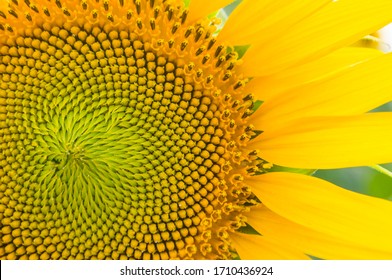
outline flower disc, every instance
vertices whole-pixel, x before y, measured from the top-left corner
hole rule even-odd
[[[212,36],[216,22],[186,22],[187,12],[180,1],[82,1],[78,3],[58,0],[54,2],[40,1],[36,5],[27,0],[23,3],[12,2],[0,22],[0,125],[1,151],[0,155],[2,243],[0,257],[27,259],[109,259],[230,258],[234,255],[227,234],[245,224],[241,213],[246,210],[252,192],[242,184],[243,177],[255,170],[255,157],[244,147],[254,132],[246,122],[253,104],[252,97],[241,92],[244,84],[234,70],[238,55],[217,44]]]

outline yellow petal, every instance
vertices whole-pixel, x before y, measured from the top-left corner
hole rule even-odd
[[[274,126],[270,124],[263,124],[269,129],[264,129],[262,124],[255,124],[264,132],[249,144],[249,147],[260,150],[260,156],[264,159],[274,164],[290,167],[314,169],[324,169],[374,165],[384,163],[392,162],[392,113],[371,113],[362,115],[354,116],[320,117],[312,117],[294,120],[287,119],[286,123]]]
[[[382,55],[382,52],[374,49],[354,47],[346,47],[338,50],[320,59],[308,63],[295,66],[291,68],[280,71],[271,76],[257,77],[250,82],[248,91],[252,92],[259,100],[267,101],[288,90],[318,80],[326,79],[333,75],[337,75],[342,71],[354,65]]]
[[[190,21],[194,21],[198,19],[202,18],[222,8],[223,8],[233,2],[235,0],[212,0],[214,1],[208,0],[193,0],[190,2],[188,20]]]
[[[235,233],[231,235],[234,246],[241,259],[246,260],[272,260],[295,259],[309,259],[308,257],[298,250],[291,247],[280,244],[273,240],[263,236],[239,233]]]
[[[230,16],[223,29],[218,36],[218,40],[233,45],[246,45],[261,41],[266,41],[285,32],[295,24],[332,0],[293,0],[289,1],[285,0],[244,0],[233,12]]]
[[[0,10],[3,11],[7,11],[8,9],[8,1],[2,1],[4,0],[0,1]]]
[[[255,114],[255,121],[262,123],[269,125],[277,126],[277,122],[303,117],[314,116],[353,115],[367,112],[375,108],[392,100],[392,82],[390,70],[392,67],[392,53],[390,53],[351,67],[327,78],[312,83],[297,87],[289,91],[285,92],[270,100],[265,101],[262,106]]]
[[[300,21],[272,40],[269,38],[265,41],[260,34],[261,41],[251,46],[244,56],[243,63],[241,70],[245,74],[251,76],[263,76],[272,74],[286,68],[313,60],[325,55],[336,49],[352,44],[368,34],[379,29],[392,21],[392,1],[388,0],[339,0],[330,3],[312,15]]]
[[[272,172],[260,176],[256,176],[248,182],[256,196],[272,211],[293,222],[314,230],[354,244],[365,244],[370,249],[386,252],[392,257],[392,211],[392,202],[355,193],[338,187],[326,181],[313,177],[294,173]]]
[[[278,215],[264,206],[258,206],[252,208],[250,212],[246,214],[248,223],[262,235],[274,239],[281,244],[288,244],[309,255],[324,259],[392,259],[392,253],[383,251],[376,250],[369,248],[368,243],[356,244],[349,240],[343,235],[344,239],[331,236],[311,229],[293,222]]]

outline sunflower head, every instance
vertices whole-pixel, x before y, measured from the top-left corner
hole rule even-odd
[[[86,259],[95,258],[167,259],[172,258],[232,258],[234,251],[228,237],[230,233],[245,225],[243,213],[255,200],[249,188],[243,182],[246,177],[258,170],[255,151],[246,148],[246,144],[254,134],[254,126],[247,124],[253,105],[253,96],[242,89],[246,82],[236,70],[239,55],[230,48],[217,44],[214,34],[218,20],[214,18],[198,21],[187,20],[188,12],[181,1],[94,1],[90,0],[22,1],[1,1],[0,22],[0,87],[1,187],[2,257],[11,258],[49,259],[70,258]]]
[[[321,179],[294,173],[303,169],[338,168],[379,164],[391,161],[391,113],[365,113],[391,100],[392,83],[390,77],[392,56],[369,48],[353,47],[353,43],[391,21],[392,2],[388,0],[330,0],[266,1],[242,0],[220,30],[221,22],[210,14],[233,1],[225,0],[79,0],[0,0],[0,213],[1,231],[0,259],[228,259],[240,257],[244,259],[321,258],[392,258],[392,224],[383,217],[392,215],[392,203],[345,191]]]

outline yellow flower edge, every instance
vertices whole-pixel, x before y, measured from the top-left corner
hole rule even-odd
[[[242,259],[307,259],[311,256],[328,259],[392,259],[391,202],[347,191],[314,177],[286,172],[269,172],[273,164],[296,168],[323,169],[380,164],[392,161],[391,113],[367,113],[392,99],[392,83],[388,77],[392,57],[376,50],[348,46],[391,21],[392,2],[347,0],[241,1],[221,30],[217,29],[220,20],[206,16],[233,2],[193,0],[187,9],[182,1],[71,0],[39,1],[0,0],[0,175],[1,259],[231,259],[238,255]],[[250,46],[240,59],[234,46]],[[255,100],[263,101],[259,109],[253,110]],[[245,230],[250,226],[260,234]]]

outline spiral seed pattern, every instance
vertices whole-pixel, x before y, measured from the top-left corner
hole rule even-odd
[[[0,11],[0,146],[0,211],[2,239],[0,257],[11,259],[222,259],[232,258],[234,252],[228,238],[229,233],[245,225],[245,221],[241,214],[252,200],[250,188],[241,183],[245,177],[257,171],[255,152],[246,148],[247,141],[254,135],[253,127],[247,123],[253,104],[253,96],[243,91],[246,81],[236,74],[237,54],[218,44],[213,36],[216,27],[216,20],[187,23],[187,12],[180,1],[79,1],[13,1]]]

